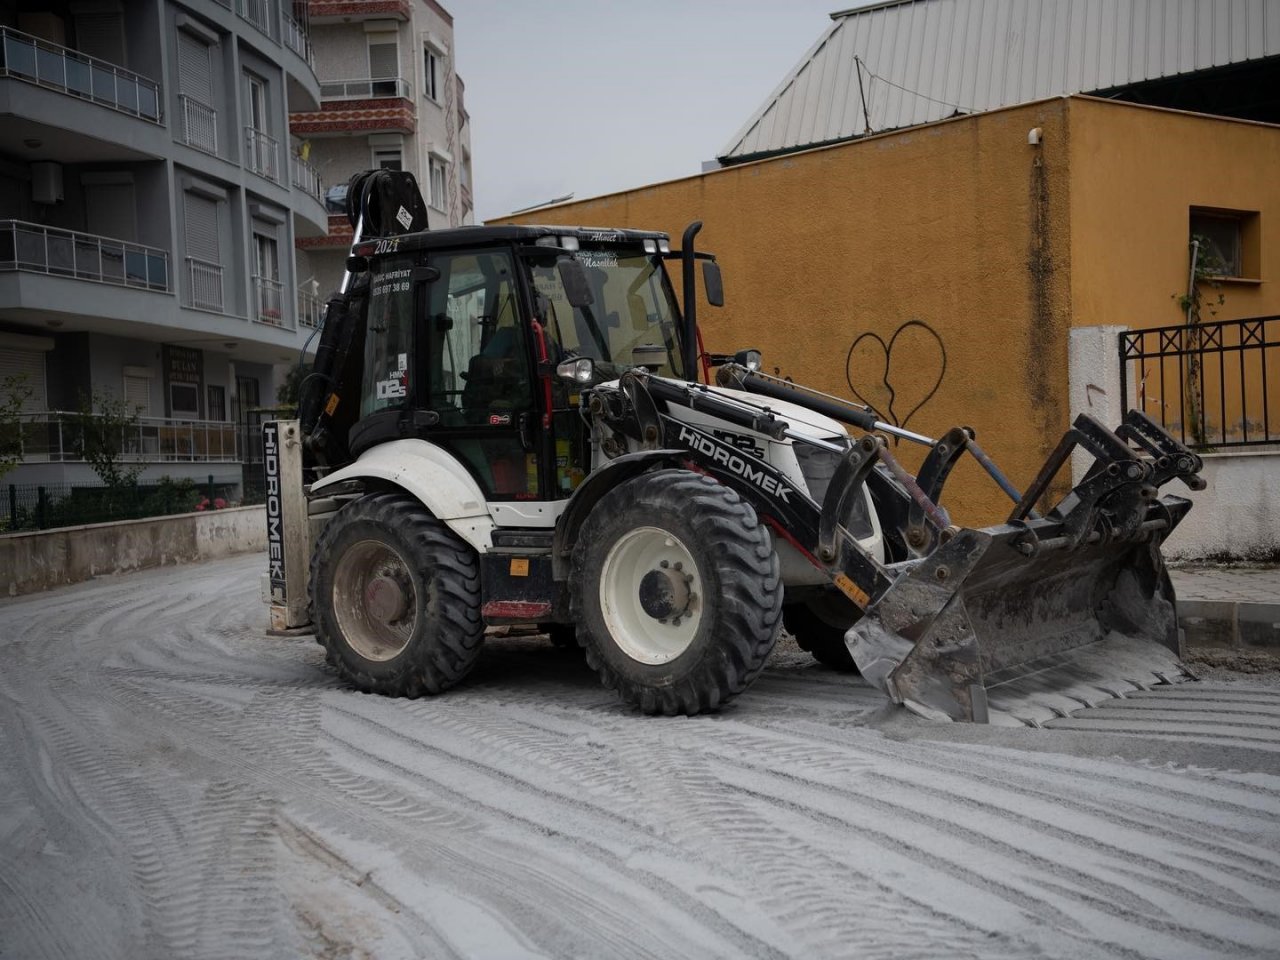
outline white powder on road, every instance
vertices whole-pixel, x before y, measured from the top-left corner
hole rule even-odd
[[[621,707],[576,657],[536,640],[493,640],[472,680],[443,697],[406,702],[343,689],[311,639],[268,639],[256,589],[261,559],[248,557],[104,580],[0,603],[0,957],[665,957],[1280,957],[1280,680],[1185,684],[1103,706],[1057,730],[932,725],[894,709],[859,680],[831,673],[785,645],[752,689],[717,717],[643,718]]]

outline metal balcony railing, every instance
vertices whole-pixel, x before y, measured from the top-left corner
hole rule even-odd
[[[237,450],[237,431],[233,423],[221,421],[185,420],[173,418],[139,417],[135,424],[121,428],[120,445],[122,460],[134,462],[235,462],[241,459]],[[83,461],[82,414],[56,410],[21,415],[18,435],[19,451],[23,462],[76,462]]]
[[[319,328],[323,315],[324,303],[318,296],[299,290],[297,294],[297,305],[298,317],[300,325],[310,328]]]
[[[260,322],[280,327],[293,327],[284,315],[284,285],[276,280],[255,275],[253,279],[255,311],[255,318]]]
[[[114,110],[159,124],[162,118],[160,89],[156,83],[113,64],[6,27],[0,27],[0,76],[10,76],[102,105]]]
[[[276,183],[280,183],[279,156],[279,142],[266,133],[249,125],[245,129],[246,155],[246,166],[253,172]]]
[[[412,85],[406,78],[383,78],[358,79],[321,81],[321,100],[388,98],[412,98]]]
[[[286,10],[284,16],[284,43],[309,64],[314,65],[313,55],[306,29]]]
[[[183,137],[186,144],[216,156],[218,152],[217,121],[217,110],[185,94],[180,94],[179,98],[183,112]]]
[[[291,182],[293,186],[304,191],[319,201],[323,203],[323,187],[317,171],[313,166],[296,154],[292,154],[290,166],[291,174]]]
[[[268,36],[274,38],[272,8],[271,0],[236,0],[235,8],[238,15],[252,24]]]
[[[186,256],[189,285],[187,305],[199,309],[223,313],[224,306],[223,293],[223,269],[221,265]]]
[[[166,251],[121,240],[13,220],[0,220],[0,269],[40,273],[158,291],[170,291],[168,256]]]

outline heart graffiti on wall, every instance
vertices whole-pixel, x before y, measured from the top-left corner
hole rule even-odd
[[[851,344],[846,359],[846,379],[853,396],[874,410],[881,420],[905,429],[912,418],[935,395],[943,380],[947,362],[945,346],[940,335],[924,321],[913,319],[902,323],[887,341],[878,334],[870,331],[860,334]]]

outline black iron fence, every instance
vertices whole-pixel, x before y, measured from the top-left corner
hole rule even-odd
[[[6,533],[162,516],[204,510],[220,509],[230,505],[236,484],[218,483],[211,476],[198,483],[188,479],[161,481],[155,484],[114,487],[98,485],[40,484],[0,484],[0,533]]]
[[[1126,331],[1120,335],[1122,395],[1186,444],[1200,450],[1249,447],[1280,442],[1280,317],[1257,318]]]

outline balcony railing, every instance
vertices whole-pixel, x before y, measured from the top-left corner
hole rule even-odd
[[[179,98],[183,111],[183,137],[186,144],[216,156],[218,152],[217,121],[217,113],[216,109],[182,93]]]
[[[297,305],[298,317],[300,325],[310,328],[319,328],[322,319],[325,304],[318,296],[299,290],[297,294]]]
[[[0,76],[10,76],[99,104],[126,114],[157,123],[162,120],[160,87],[154,82],[115,65],[6,27],[0,27]]]
[[[237,15],[251,23],[268,36],[274,38],[272,10],[271,0],[236,0],[235,6]]]
[[[247,166],[253,172],[274,182],[280,183],[279,162],[279,142],[266,133],[251,126],[246,126],[245,131]]]
[[[121,428],[120,445],[122,460],[134,462],[235,462],[240,460],[237,449],[237,431],[233,423],[220,421],[185,420],[173,418],[140,417],[135,424]],[[47,411],[22,415],[18,439],[23,462],[83,462],[81,414],[64,411]]]
[[[2,220],[0,224],[0,270],[15,270],[40,273],[158,291],[170,291],[168,256],[166,251],[120,240],[13,220]]]
[[[223,269],[221,265],[187,256],[186,261],[188,270],[189,290],[187,305],[198,309],[219,312],[223,312]]]
[[[284,315],[283,307],[284,299],[284,285],[279,281],[255,275],[253,279],[255,311],[255,318],[260,322],[281,327],[292,327]]]
[[[315,168],[296,154],[291,154],[291,182],[293,186],[306,192],[318,201],[323,202],[323,188],[319,175]]]
[[[321,100],[344,99],[402,98],[412,99],[412,84],[405,78],[373,78],[326,81],[321,82]]]
[[[308,34],[304,27],[286,10],[284,17],[284,43],[309,64],[314,63]]]

